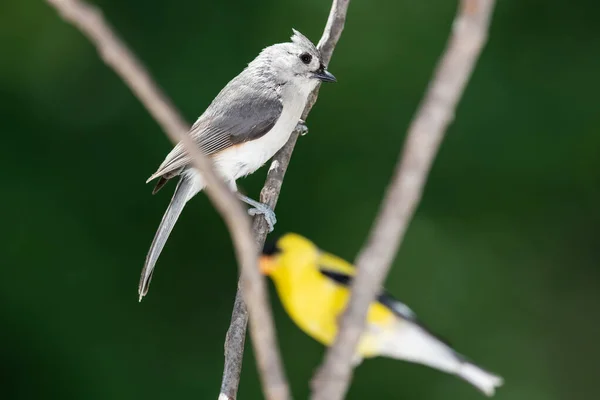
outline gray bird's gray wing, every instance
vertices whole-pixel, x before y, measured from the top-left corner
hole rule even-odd
[[[276,90],[261,82],[250,79],[240,79],[241,75],[229,83],[218,95],[206,111],[196,122],[192,127],[189,134],[205,154],[212,155],[231,147],[249,141],[258,139],[271,130],[281,115],[283,104]],[[181,143],[173,148],[159,168],[148,181],[158,177],[169,179],[179,174],[181,170],[189,164],[190,160]],[[254,81],[254,83],[244,83],[244,81]]]

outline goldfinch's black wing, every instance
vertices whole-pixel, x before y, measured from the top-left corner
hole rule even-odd
[[[318,271],[322,272],[320,273],[329,279],[339,284],[340,286],[349,287],[351,283],[351,279],[352,279],[349,275],[327,269],[321,269]]]
[[[395,314],[402,318],[410,321],[417,322],[415,313],[405,304],[395,299],[384,290],[377,295],[377,301],[383,305]],[[330,270],[326,268],[321,268],[320,271],[322,275],[344,287],[349,287],[353,278],[346,274]]]
[[[262,137],[273,128],[282,113],[283,107],[281,99],[276,91],[257,86],[256,80],[240,79],[241,74],[227,85],[219,94],[204,113],[191,128],[189,134],[203,152],[207,155],[212,155],[231,147]],[[172,150],[155,173],[151,176],[149,180],[159,177],[171,178],[179,174],[181,170],[189,164],[190,160],[181,143],[178,143]],[[221,106],[227,104],[226,109]]]
[[[448,341],[435,334],[420,321],[418,320],[416,315],[408,306],[396,299],[384,290],[382,290],[376,297],[377,302],[378,302],[390,310],[394,314],[403,319],[414,323],[449,346]],[[325,268],[321,268],[320,271],[325,277],[338,284],[345,287],[350,287],[352,280],[352,276]]]

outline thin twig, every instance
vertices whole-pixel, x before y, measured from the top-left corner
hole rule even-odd
[[[213,204],[225,221],[232,236],[236,256],[241,273],[240,283],[243,288],[244,299],[250,311],[253,341],[265,395],[269,399],[286,398],[287,385],[279,357],[268,300],[266,294],[264,279],[259,273],[257,263],[257,250],[250,228],[250,220],[241,204],[221,179],[217,177],[213,171],[211,163],[187,134],[188,126],[179,115],[171,103],[154,82],[141,63],[103,18],[100,10],[81,0],[45,0],[51,5],[56,8],[65,21],[69,22],[79,29],[96,47],[104,62],[116,72],[144,105],[174,143],[182,142],[194,165],[201,173],[207,184],[206,192]]]
[[[232,400],[236,399],[239,385],[242,366],[248,316],[247,309],[241,297],[239,284],[232,313],[231,322],[227,332],[224,347],[224,368],[219,400]],[[298,137],[298,132],[294,131],[287,143],[275,156],[268,173],[266,183],[261,191],[260,200],[274,209],[276,205],[293,148]],[[268,224],[262,215],[257,215],[254,219],[252,228],[255,236],[255,241],[259,247],[263,247],[268,231]],[[289,388],[286,393],[282,399],[289,398]],[[274,329],[272,324],[266,329]]]
[[[487,38],[489,25],[495,0],[461,0],[459,9],[453,25],[453,31],[446,49],[439,63],[424,99],[410,127],[404,148],[368,239],[356,260],[357,275],[353,282],[351,299],[341,321],[340,329],[334,344],[328,351],[322,365],[313,381],[313,400],[340,400],[344,398],[352,376],[352,359],[364,328],[368,307],[383,283],[420,199],[430,169],[446,130],[453,118],[456,107]]]
[[[226,336],[224,369],[219,400],[235,400],[238,392],[244,348],[244,339],[246,331],[247,317],[247,312],[243,302],[238,302],[239,294],[238,292],[232,315],[231,323]],[[261,191],[261,202],[268,204],[273,210],[276,206],[288,165],[299,134],[298,130],[294,131],[286,144],[274,157],[264,185]],[[324,64],[328,65],[344,27],[348,7],[350,0],[334,0],[330,12],[324,32],[317,46],[321,52]],[[254,218],[253,229],[256,242],[260,249],[263,245],[268,232],[266,221],[262,215],[258,215]],[[317,88],[309,98],[301,119],[306,119],[317,99],[319,87]]]

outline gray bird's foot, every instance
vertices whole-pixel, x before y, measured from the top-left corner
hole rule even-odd
[[[296,130],[298,131],[301,136],[303,136],[307,134],[308,132],[308,128],[304,120],[300,119],[295,129]]]
[[[259,202],[259,205],[249,209],[248,212],[249,215],[254,216],[259,214],[263,214],[268,226],[269,232],[272,232],[277,221],[275,213],[268,205]]]
[[[277,221],[275,213],[268,205],[254,200],[250,198],[239,193],[237,193],[238,197],[244,202],[253,207],[248,210],[248,214],[252,216],[258,215],[263,214],[268,225],[269,233],[272,232]]]

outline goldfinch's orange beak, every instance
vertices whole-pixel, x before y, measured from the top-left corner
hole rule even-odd
[[[267,275],[269,275],[275,268],[275,261],[273,257],[272,256],[262,255],[259,259],[259,268],[262,274]]]

